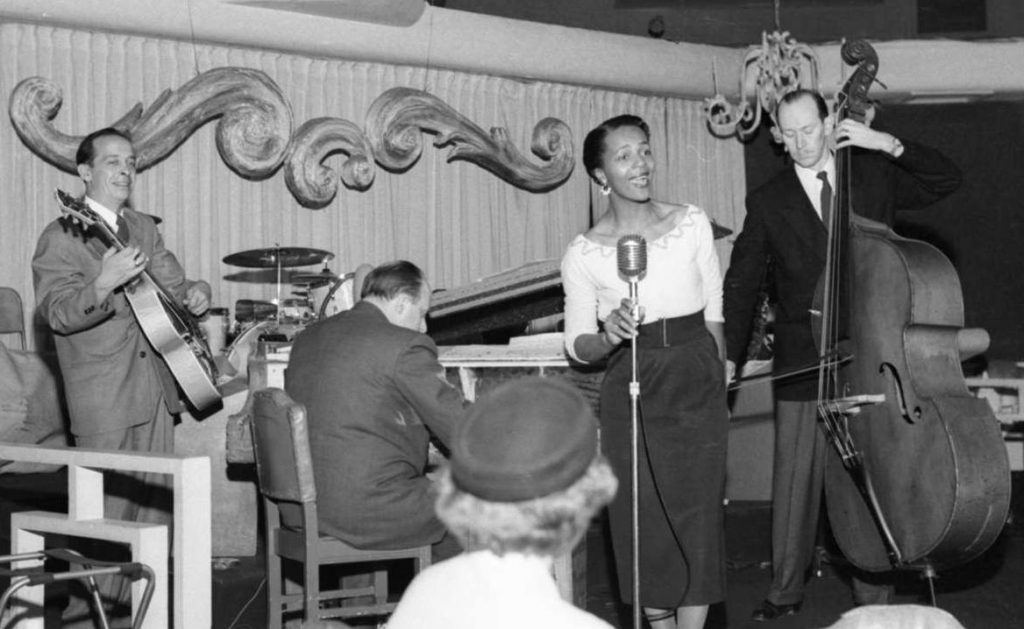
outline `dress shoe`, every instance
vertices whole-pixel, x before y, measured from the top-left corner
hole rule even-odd
[[[776,605],[765,599],[752,613],[752,620],[760,622],[773,620],[780,617],[794,615],[800,611],[803,602],[791,604]]]

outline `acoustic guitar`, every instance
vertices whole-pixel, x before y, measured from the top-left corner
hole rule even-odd
[[[215,384],[217,372],[211,352],[194,316],[179,305],[173,296],[145,269],[141,274],[123,286],[123,292],[139,325],[147,339],[164,361],[187,399],[196,410],[203,410],[222,398]],[[62,212],[95,232],[105,245],[121,250],[127,246],[98,214],[84,202],[57,188],[55,195]]]

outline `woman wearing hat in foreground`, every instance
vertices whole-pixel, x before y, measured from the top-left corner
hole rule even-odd
[[[727,421],[723,355],[722,281],[709,218],[697,206],[665,203],[650,198],[654,168],[648,125],[637,116],[623,115],[605,121],[586,136],[583,148],[583,165],[608,198],[609,208],[589,231],[573,239],[561,263],[565,296],[565,341],[568,354],[583,362],[609,361],[601,390],[602,448],[625,487],[632,468],[630,383],[632,376],[630,340],[636,332],[640,393],[638,464],[639,504],[639,600],[653,629],[700,629],[705,622],[709,604],[725,599],[723,515]],[[622,490],[608,509],[621,600],[632,604],[632,495]],[[621,237],[636,234],[646,239],[646,273],[640,276],[637,292],[639,321],[633,317],[627,281],[619,276],[617,244]]]
[[[439,563],[420,573],[406,590],[388,624],[388,629],[565,629],[610,629],[611,625],[563,600],[552,577],[553,559],[570,552],[585,534],[592,516],[613,497],[618,482],[598,449],[597,422],[587,402],[573,386],[553,378],[528,377],[504,384],[473,405],[466,419],[456,428],[449,465],[442,470],[438,482],[437,515],[464,548],[463,554]]]

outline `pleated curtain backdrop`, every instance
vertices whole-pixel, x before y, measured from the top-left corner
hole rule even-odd
[[[6,99],[20,80],[41,75],[64,89],[64,103],[53,124],[62,132],[79,136],[116,121],[138,102],[148,107],[163,90],[179,88],[198,73],[226,65],[260,69],[276,82],[292,105],[296,128],[311,117],[340,117],[362,126],[370,104],[386,89],[401,86],[427,90],[483,128],[506,127],[517,148],[532,159],[529,149],[534,124],[548,115],[563,120],[572,131],[577,155],[577,168],[564,184],[546,193],[524,192],[470,162],[446,162],[447,150],[432,147],[433,136],[425,133],[422,157],[407,171],[395,174],[378,167],[373,185],[363,192],[340,188],[337,197],[322,210],[305,209],[289,194],[281,169],[264,180],[246,180],[230,170],[217,153],[211,121],[186,140],[172,155],[139,175],[133,200],[136,208],[163,218],[162,230],[168,247],[177,253],[189,276],[210,281],[216,305],[232,307],[237,299],[273,299],[276,287],[269,275],[223,264],[223,256],[244,250],[280,245],[326,249],[337,255],[328,265],[336,274],[350,271],[360,264],[404,258],[423,266],[436,288],[453,287],[536,260],[560,257],[567,243],[603,210],[601,198],[579,162],[584,134],[599,122],[619,113],[637,113],[648,121],[659,169],[655,181],[656,198],[698,204],[723,225],[737,230],[742,220],[744,180],[742,144],[712,137],[704,126],[699,102],[613,92],[578,86],[524,81],[441,70],[313,58],[281,53],[14,23],[0,24],[0,92]],[[7,119],[0,127],[0,208],[1,284],[21,291],[30,318],[34,307],[30,262],[39,232],[58,215],[52,192],[58,186],[77,194],[83,189],[78,178],[61,172],[28,150]],[[723,268],[727,262],[728,243],[720,240]],[[341,157],[330,157],[328,163],[340,167]],[[314,273],[316,266],[295,270]]]

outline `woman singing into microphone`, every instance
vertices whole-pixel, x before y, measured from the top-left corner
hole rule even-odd
[[[640,601],[652,629],[703,628],[709,604],[725,599],[723,508],[727,422],[723,353],[722,281],[709,219],[698,207],[655,201],[650,195],[654,167],[648,125],[637,116],[622,115],[607,120],[586,135],[583,150],[584,167],[609,200],[609,208],[590,230],[572,240],[562,261],[562,277],[565,294],[565,338],[567,353],[581,362],[609,361],[600,396],[601,446],[621,481],[620,491],[608,509],[621,599],[632,602],[632,499],[627,480],[631,472],[631,400],[628,387],[632,377],[630,338],[636,333],[640,388],[638,453]],[[619,269],[617,250],[621,237],[636,234],[646,240],[646,269],[638,281],[636,311],[628,298],[630,287],[622,273],[635,275],[638,269]],[[622,257],[636,263],[635,250]]]

